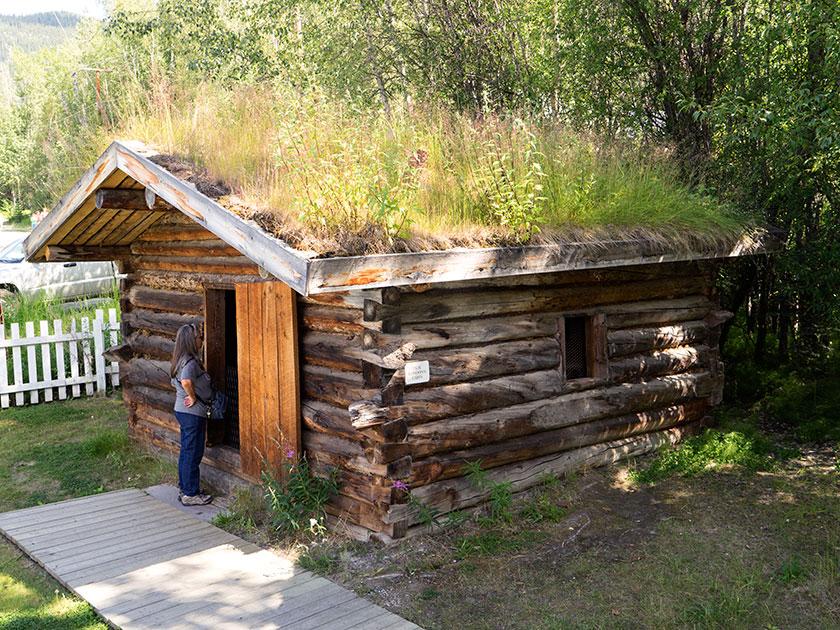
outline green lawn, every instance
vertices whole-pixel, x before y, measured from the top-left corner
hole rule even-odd
[[[4,409],[0,418],[0,512],[133,486],[142,487],[174,481],[177,475],[172,465],[136,449],[128,438],[125,409],[118,395],[111,398],[86,398],[19,408]],[[105,630],[106,626],[87,604],[68,594],[53,579],[23,556],[14,546],[2,541],[0,545],[0,630]]]

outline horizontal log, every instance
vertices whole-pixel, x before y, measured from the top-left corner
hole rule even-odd
[[[514,315],[465,320],[459,320],[442,323],[403,324],[398,338],[400,344],[411,343],[419,350],[423,350],[473,344],[481,344],[555,335],[558,328],[558,319],[563,316],[557,313],[551,314],[539,314],[530,313]],[[388,335],[367,329],[362,335],[363,346],[370,348],[385,346],[394,343],[394,335]]]
[[[692,320],[703,320],[714,306],[708,298],[702,295],[698,295],[680,299],[637,302],[608,306],[602,310],[607,316],[607,326],[609,330],[616,330],[624,328],[649,327],[655,325],[670,324]]]
[[[47,262],[60,262],[73,261],[77,262],[96,261],[112,261],[129,258],[131,254],[129,247],[108,247],[86,246],[64,245],[48,245],[45,251],[45,257]]]
[[[515,374],[546,369],[560,365],[560,346],[556,338],[552,337],[537,338],[498,343],[468,348],[446,349],[421,351],[414,354],[412,361],[429,360],[430,380],[421,386],[428,387],[443,384],[490,378],[507,374]]]
[[[159,221],[148,229],[140,236],[138,240],[144,242],[163,242],[170,243],[182,241],[217,240],[217,236],[203,227],[191,221],[186,224],[179,224],[175,225],[167,223],[163,223]]]
[[[620,357],[653,350],[659,350],[693,344],[707,342],[710,330],[705,322],[695,320],[673,325],[651,328],[618,330],[609,332],[607,336],[608,353],[611,358]]]
[[[360,342],[356,334],[335,334],[319,332],[311,332],[301,331],[299,338],[300,342],[299,351],[301,358],[314,364],[342,370],[361,372],[362,366]]]
[[[151,335],[135,332],[129,336],[128,340],[133,356],[146,356],[154,359],[166,361],[170,360],[174,351],[174,339],[155,335]]]
[[[335,370],[325,367],[307,364],[302,364],[301,369],[301,384],[303,396],[325,401],[345,407],[355,401],[378,398],[380,394],[379,390],[365,388],[361,373]]]
[[[371,300],[382,303],[383,299],[382,289],[373,289],[371,290],[341,291],[303,296],[299,296],[299,301],[305,304],[356,309],[362,309],[366,300]]]
[[[577,285],[552,288],[486,290],[482,291],[451,291],[433,290],[423,294],[404,294],[401,303],[395,306],[367,302],[366,318],[371,321],[398,316],[403,324],[465,318],[478,318],[515,313],[558,312],[591,309],[613,303],[659,299],[669,299],[697,294],[707,283],[706,279],[700,277],[680,278],[633,283]]]
[[[237,275],[259,275],[259,268],[255,263],[245,256],[232,256],[228,257],[214,256],[197,257],[185,256],[131,256],[130,263],[133,268],[140,270],[144,269],[151,270]]]
[[[386,478],[388,474],[387,465],[371,464],[364,455],[364,447],[360,443],[337,436],[313,431],[304,431],[302,435],[302,445],[308,456],[315,461],[337,468],[363,474]]]
[[[174,241],[136,241],[131,246],[131,253],[135,255],[158,256],[185,256],[208,257],[237,257],[242,256],[241,252],[230,246],[224,241],[220,239],[206,239],[191,241],[180,240]]]
[[[174,432],[180,432],[180,427],[172,409],[168,412],[145,405],[137,405],[134,410],[136,417],[144,420],[149,423],[154,424]]]
[[[590,445],[648,432],[666,429],[691,420],[699,420],[709,411],[709,405],[696,402],[692,403],[602,419],[468,449],[451,452],[440,456],[413,461],[410,482],[412,486],[422,486],[437,480],[463,476],[465,463],[480,461],[483,468],[488,469],[519,461],[524,461]]]
[[[376,464],[387,464],[405,457],[411,455],[412,449],[412,445],[407,442],[368,442],[364,449],[365,456],[369,462]]]
[[[696,276],[710,273],[709,265],[701,261],[695,262],[675,262],[648,264],[632,266],[595,269],[581,269],[556,272],[494,277],[471,280],[454,281],[434,284],[417,284],[400,287],[401,292],[424,293],[434,289],[459,290],[471,290],[478,286],[485,287],[508,288],[557,286],[576,284],[605,283],[624,283],[671,278]]]
[[[165,391],[141,385],[131,385],[122,387],[122,394],[125,401],[136,406],[145,405],[165,412],[174,410],[176,397],[174,391]]]
[[[704,423],[699,421],[664,430],[590,446],[491,469],[487,473],[490,480],[496,482],[507,481],[511,483],[513,492],[520,492],[540,484],[544,474],[562,475],[575,470],[593,468],[613,463],[625,458],[639,456],[676,443],[700,431]],[[489,490],[476,488],[470,479],[462,476],[411,489],[412,496],[429,507],[437,509],[441,514],[470,507],[486,501],[489,497]],[[394,511],[401,515],[405,508],[397,507]],[[415,517],[410,522],[418,522]]]
[[[120,375],[122,380],[135,385],[145,385],[159,390],[168,391],[175,391],[169,374],[170,364],[168,361],[161,361],[144,358],[133,358],[127,363],[121,365]]]
[[[350,335],[361,334],[365,329],[362,312],[360,309],[338,308],[305,304],[299,300],[298,313],[299,329]]]
[[[683,347],[654,352],[649,355],[639,355],[627,358],[620,358],[609,363],[609,381],[614,382],[622,382],[638,378],[680,373],[692,369],[703,367],[709,368],[714,355],[711,349],[705,345]]]
[[[168,311],[192,315],[199,315],[203,313],[204,305],[203,295],[193,292],[154,289],[137,284],[133,284],[128,292],[129,303],[134,307],[158,311]]]
[[[137,189],[127,188],[100,188],[95,192],[94,204],[97,209],[109,209],[143,211],[167,211],[176,209],[161,199],[159,204],[154,193],[144,188]],[[151,192],[151,199],[146,195]]]
[[[103,352],[103,356],[107,361],[128,362],[134,355],[130,343],[126,342],[116,346],[109,347]]]
[[[131,278],[134,282],[155,289],[202,293],[205,287],[224,288],[232,289],[238,284],[263,281],[259,275],[245,275],[230,273],[209,273],[197,270],[187,271],[167,271],[159,269],[142,269],[133,271]]]
[[[404,403],[394,410],[410,424],[497,408],[595,388],[603,384],[593,379],[578,379],[563,383],[559,373],[556,369],[552,369],[490,379],[426,388],[412,387],[404,392]]]
[[[195,315],[185,315],[177,313],[152,311],[147,309],[134,309],[123,315],[123,320],[134,330],[141,330],[160,334],[165,336],[174,337],[181,326],[188,324],[203,325],[203,317]]]
[[[715,385],[716,378],[708,371],[669,376],[638,383],[618,385],[543,399],[466,416],[453,417],[411,426],[407,438],[414,446],[414,460],[434,454],[508,440],[530,434],[592,421],[612,416],[628,414],[709,396]]]
[[[390,504],[392,496],[392,481],[382,486],[387,480],[372,476],[343,469],[340,475],[339,481],[342,494],[370,504]],[[310,460],[312,471],[321,476],[328,475],[333,466],[319,462],[309,453],[306,457]]]
[[[351,425],[350,415],[347,409],[316,400],[304,400],[301,405],[301,414],[303,422],[305,428],[314,431],[336,435],[352,440],[361,442],[366,437]]]

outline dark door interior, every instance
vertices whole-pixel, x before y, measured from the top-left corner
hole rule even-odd
[[[237,335],[235,291],[222,289],[205,289],[205,345],[207,369],[215,386],[228,396],[229,401],[225,418],[220,421],[208,421],[207,441],[208,445],[225,445],[238,449],[240,445],[239,434],[237,348]]]

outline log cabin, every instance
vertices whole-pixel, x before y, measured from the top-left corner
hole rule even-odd
[[[174,457],[180,444],[168,367],[177,329],[186,322],[204,325],[206,366],[217,386],[232,399],[226,420],[211,425],[201,473],[219,488],[258,483],[263,466],[278,467],[284,444],[304,451],[316,472],[339,467],[342,486],[327,508],[355,534],[390,541],[415,532],[420,527],[402,486],[441,514],[480,505],[487,495],[464,477],[464,463],[480,460],[492,479],[510,481],[518,491],[538,484],[541,475],[606,464],[676,442],[710,424],[712,410],[722,397],[723,369],[717,343],[718,327],[729,316],[718,308],[714,278],[722,260],[774,251],[780,243],[759,230],[729,245],[686,249],[643,239],[329,258],[295,250],[156,163],[141,147],[115,141],[55,206],[24,243],[29,261],[118,260],[121,267],[122,344],[109,355],[118,358],[130,433],[135,442]]]

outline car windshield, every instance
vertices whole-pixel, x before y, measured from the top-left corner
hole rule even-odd
[[[0,263],[15,263],[24,261],[23,238],[14,242],[1,251],[0,252]]]

